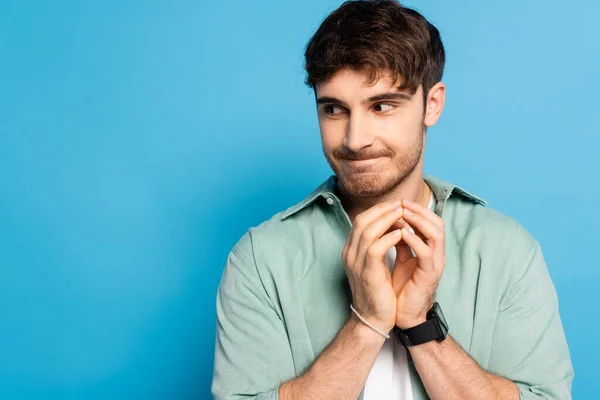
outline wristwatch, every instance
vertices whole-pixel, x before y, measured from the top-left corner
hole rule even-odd
[[[446,337],[448,332],[448,326],[442,312],[440,306],[436,301],[426,315],[427,321],[414,327],[403,330],[397,327],[394,328],[394,333],[399,343],[406,347],[408,347],[423,344],[435,340],[439,342],[443,341]]]

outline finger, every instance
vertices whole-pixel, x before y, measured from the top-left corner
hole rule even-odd
[[[358,245],[357,260],[362,260],[364,257],[368,248],[377,240],[383,236],[386,232],[390,231],[392,227],[398,220],[401,216],[403,211],[402,208],[394,208],[378,218],[372,221],[371,224],[364,228],[361,234]]]
[[[396,208],[401,208],[401,200],[395,200],[393,201],[388,201],[380,203],[370,208],[356,216],[353,224],[353,228],[358,228],[361,230],[372,224],[370,223],[379,218],[386,213]]]
[[[414,212],[406,208],[403,215],[404,220],[410,224],[414,228],[417,235],[421,233],[424,238],[426,243],[437,249],[440,246],[443,251],[444,243],[444,232],[433,221],[422,214]]]
[[[388,201],[377,204],[357,216],[354,221],[348,240],[349,242],[346,256],[350,263],[354,263],[358,258],[358,253],[362,232],[371,222],[387,212],[396,208],[400,207],[401,203],[400,201]]]
[[[412,201],[408,199],[403,199],[403,207],[417,214],[420,214],[433,223],[441,230],[443,231],[444,224],[443,219],[428,208],[416,202]]]
[[[397,229],[401,229],[406,226],[408,226],[408,224],[404,220],[403,218],[399,218],[397,222],[392,226],[392,228]],[[405,208],[404,210],[403,208],[403,214],[404,212]]]
[[[371,261],[381,260],[385,257],[386,253],[402,239],[402,233],[400,229],[396,229],[384,235],[369,246],[366,252],[365,269],[375,264]]]
[[[411,232],[406,228],[402,228],[402,237],[405,243],[409,245],[414,251],[419,262],[419,267],[425,271],[429,272],[435,270],[434,259],[434,253],[433,249],[423,242],[424,241],[415,234]]]

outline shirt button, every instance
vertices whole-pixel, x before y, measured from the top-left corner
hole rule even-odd
[[[330,197],[329,198],[328,196],[326,200],[329,205],[333,205],[334,204],[334,200]]]

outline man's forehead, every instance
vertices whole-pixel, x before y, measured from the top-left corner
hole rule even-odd
[[[349,68],[345,68],[336,72],[327,80],[316,84],[319,86],[327,86],[338,83],[347,83],[351,81],[366,87],[383,85],[388,88],[395,86],[399,86],[403,81],[402,77],[396,77],[389,71],[372,71]]]
[[[396,78],[389,72],[382,72],[372,75],[367,72],[351,69],[345,69],[337,72],[328,80],[317,84],[315,87],[315,96],[317,99],[322,97],[335,98],[340,98],[345,97],[354,100],[364,100],[383,93],[401,93],[406,95],[406,98],[410,98],[417,94],[407,89],[399,89],[403,82],[402,77]]]

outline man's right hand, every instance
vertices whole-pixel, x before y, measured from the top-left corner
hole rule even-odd
[[[391,230],[401,217],[403,212],[400,201],[391,201],[378,204],[356,216],[354,223],[343,250],[342,255],[352,294],[353,305],[357,312],[366,319],[369,323],[385,332],[389,332],[395,326],[396,308],[396,295],[392,285],[391,274],[385,260],[385,254],[401,240],[401,233],[400,229]]]

